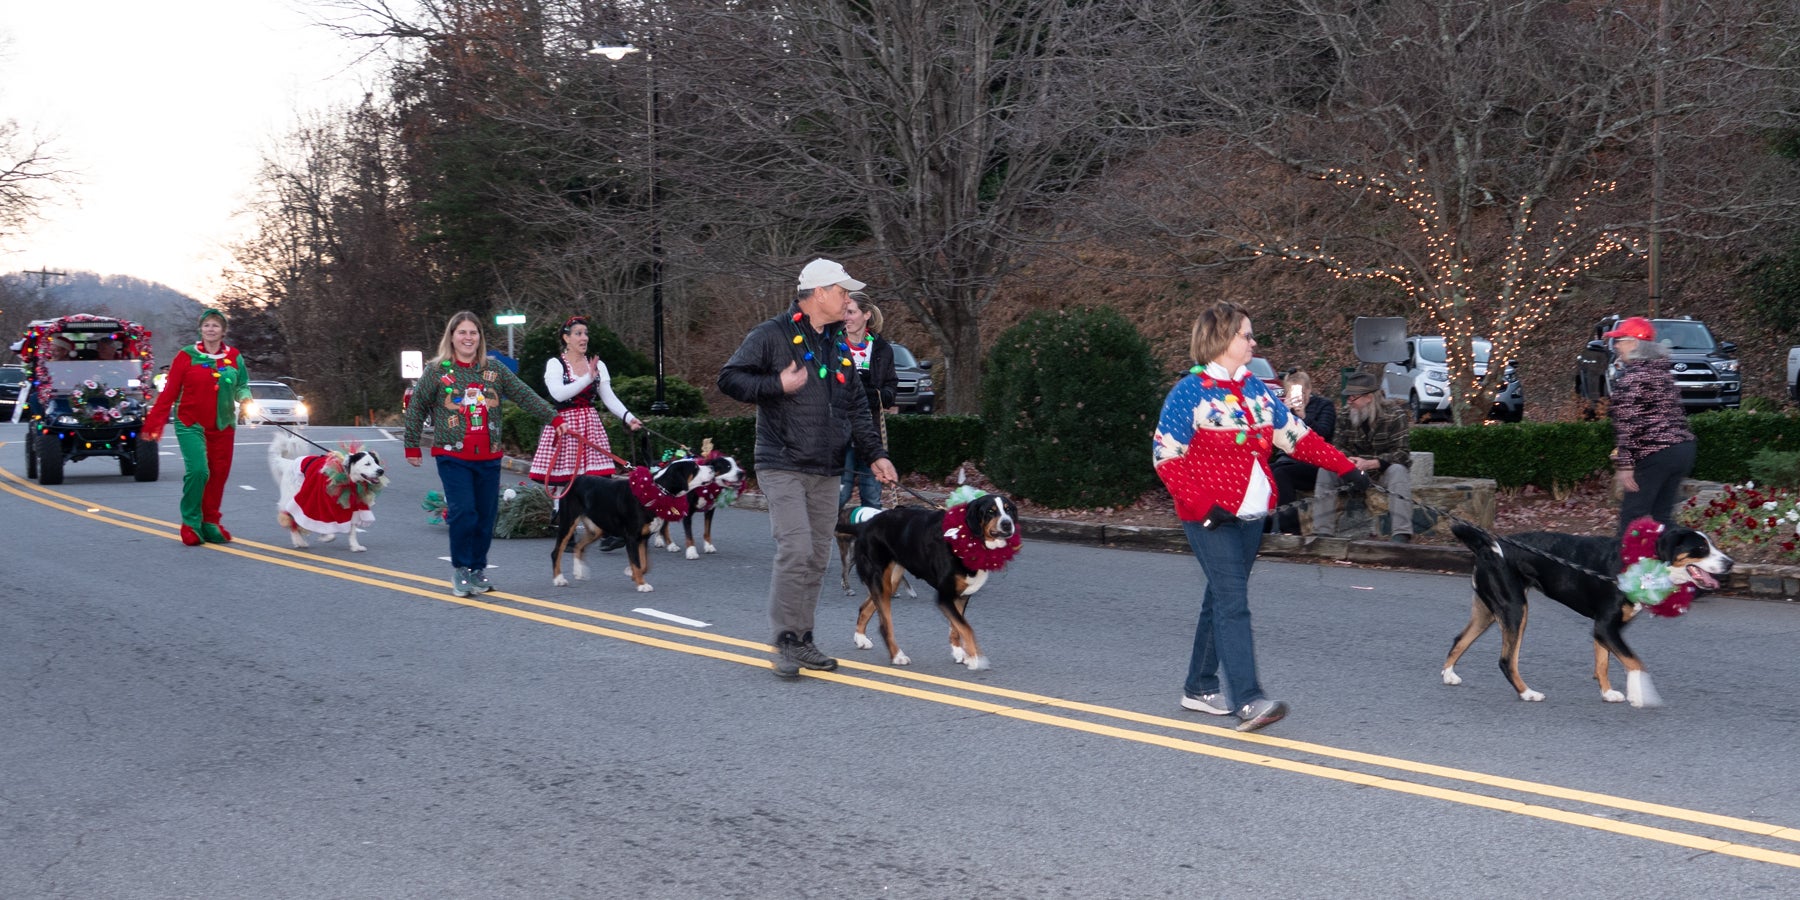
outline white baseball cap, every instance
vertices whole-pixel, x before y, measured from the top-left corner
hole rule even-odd
[[[841,285],[851,291],[866,289],[866,284],[851,278],[841,263],[821,258],[809,262],[800,273],[797,285],[797,290],[807,290],[830,285]]]

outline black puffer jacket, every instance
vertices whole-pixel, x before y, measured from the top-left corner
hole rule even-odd
[[[824,333],[814,330],[795,305],[787,313],[755,326],[719,373],[717,385],[728,397],[757,406],[754,468],[836,476],[842,474],[846,449],[854,438],[858,459],[871,461],[888,458],[869,410],[863,385],[853,368],[840,363],[848,354],[839,344],[842,338],[842,324],[830,325]],[[784,393],[779,374],[794,362],[808,374],[804,385],[792,394]],[[818,373],[821,362],[826,363],[827,375],[822,379]],[[815,354],[814,362],[803,359],[809,350]]]
[[[877,415],[880,410],[894,406],[897,394],[897,376],[892,345],[879,335],[871,335],[870,363],[867,369],[859,369],[872,415]]]

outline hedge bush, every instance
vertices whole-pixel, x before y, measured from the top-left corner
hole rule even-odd
[[[1413,428],[1409,441],[1413,450],[1434,452],[1437,475],[1493,478],[1502,489],[1533,485],[1551,490],[1569,487],[1591,476],[1610,471],[1614,436],[1610,421]],[[1756,479],[1754,460],[1763,452],[1800,452],[1800,415],[1721,409],[1689,416],[1688,422],[1697,439],[1697,459],[1692,478],[1735,483]]]
[[[947,476],[965,461],[976,461],[980,467],[988,434],[979,416],[923,415],[890,415],[886,417],[889,454],[900,473],[918,473],[934,479]]]
[[[1010,493],[1048,506],[1069,508],[1119,505],[1136,499],[1157,482],[1149,460],[1149,443],[1163,395],[1163,384],[1149,345],[1128,320],[1110,308],[1033,312],[999,337],[989,355],[984,376],[983,419],[989,426],[983,471]]]

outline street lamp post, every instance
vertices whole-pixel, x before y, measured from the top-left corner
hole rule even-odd
[[[646,116],[647,120],[646,145],[648,180],[648,209],[650,216],[651,287],[653,324],[653,353],[655,373],[655,395],[649,411],[654,414],[667,414],[669,409],[665,394],[664,310],[663,297],[664,275],[660,209],[660,183],[658,173],[657,132],[660,122],[659,93],[657,87],[654,60],[654,41],[647,41],[651,46],[645,53],[647,77]],[[591,47],[588,52],[606,57],[616,62],[640,49],[627,43]]]

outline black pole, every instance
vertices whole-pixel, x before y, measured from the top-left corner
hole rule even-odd
[[[670,411],[665,396],[664,313],[663,296],[663,254],[661,229],[658,163],[656,142],[659,123],[659,101],[654,66],[655,40],[651,38],[646,60],[649,82],[647,143],[649,166],[649,208],[651,216],[651,264],[653,320],[653,344],[655,375],[655,395],[650,410],[653,414],[665,415]]]

